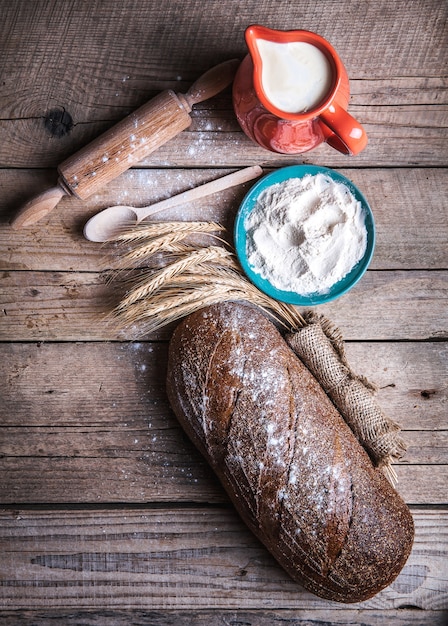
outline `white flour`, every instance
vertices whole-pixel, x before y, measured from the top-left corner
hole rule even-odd
[[[367,235],[361,203],[353,195],[347,186],[320,173],[314,176],[308,175],[301,179],[291,179],[268,187],[260,196],[254,208],[246,218],[244,225],[248,234],[247,249],[248,262],[253,271],[269,281],[277,289],[307,295],[313,293],[325,293],[348,273],[364,255],[367,243]]]

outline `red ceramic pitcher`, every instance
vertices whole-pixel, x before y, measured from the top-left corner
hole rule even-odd
[[[245,57],[238,69],[233,86],[233,103],[236,115],[242,129],[250,138],[261,146],[274,152],[295,154],[305,152],[314,148],[325,141],[341,153],[355,155],[364,149],[367,144],[367,136],[364,129],[347,111],[350,93],[347,73],[337,53],[325,39],[314,33],[303,30],[279,31],[256,25],[247,27],[245,35],[250,54]],[[260,51],[260,40],[277,44],[300,42],[314,46],[328,68],[327,84],[321,98],[306,110],[293,111],[281,109],[269,93],[263,71],[267,63]],[[291,75],[287,80],[297,80],[297,93],[306,89],[301,82],[301,76]],[[275,47],[282,52],[283,48]]]

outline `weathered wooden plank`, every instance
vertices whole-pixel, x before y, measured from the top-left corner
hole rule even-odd
[[[92,273],[18,272],[4,272],[1,278],[1,294],[2,327],[0,334],[2,340],[12,341],[34,337],[39,337],[43,340],[71,340],[105,338],[114,338],[105,329],[104,314],[107,308],[106,300],[112,293],[105,285],[100,275]],[[68,332],[65,337],[64,327]]]
[[[402,343],[398,342],[370,344],[369,343],[346,343],[346,351],[348,359],[356,373],[364,375],[378,387],[376,395],[378,401],[385,411],[408,431],[412,430],[419,431],[427,429],[431,431],[446,429],[448,416],[447,406],[448,398],[448,358],[446,342],[426,343]]]
[[[113,456],[102,458],[53,457],[44,459],[39,457],[5,458],[0,459],[0,471],[2,475],[1,501],[6,504],[50,504],[115,503],[177,502],[220,503],[227,502],[227,498],[209,469],[193,450],[190,454],[185,454],[184,450],[175,453],[168,458],[157,450],[141,454],[139,459]],[[431,500],[440,501],[440,494],[432,494]],[[431,496],[426,493],[425,502]]]
[[[82,459],[96,459],[99,464],[102,459],[126,459],[137,466],[144,459],[148,465],[154,465],[154,479],[160,466],[169,467],[176,462],[184,469],[192,454],[190,446],[186,445],[181,429],[171,417],[167,407],[165,415],[160,415],[158,422],[163,420],[164,424],[149,428],[146,423],[140,426],[135,418],[117,426],[100,427],[87,424],[77,428],[49,426],[35,427],[2,427],[2,440],[0,451],[2,458],[17,459],[17,470],[22,459],[32,457],[56,463],[56,459],[65,458],[77,458],[81,466]],[[444,422],[445,430],[431,431],[404,431],[403,436],[408,447],[402,464],[409,465],[431,464],[429,465],[448,464],[448,423]]]
[[[2,190],[0,201],[0,240],[0,269],[73,270],[97,270],[104,267],[105,252],[102,246],[85,241],[82,235],[82,228],[87,219],[103,208],[116,204],[147,205],[226,174],[232,169],[159,170],[136,169],[125,173],[89,200],[63,199],[50,216],[32,227],[14,232],[6,222],[17,211],[20,204],[55,183],[52,172],[44,170],[0,170],[0,183]],[[371,265],[371,269],[442,269],[448,267],[448,213],[440,206],[441,198],[448,197],[448,177],[445,170],[418,168],[368,169],[342,169],[341,172],[356,184],[368,200],[374,213],[377,233],[375,254]],[[227,227],[231,238],[234,214],[252,182],[185,206],[161,213],[154,218],[163,221],[173,219],[218,221]]]
[[[46,425],[76,427],[83,425],[103,428],[126,423],[130,429],[146,427],[151,423],[159,430],[163,429],[166,413],[165,379],[167,348],[165,344],[125,343],[105,343],[9,344],[0,344],[0,375],[2,390],[0,403],[3,425],[45,426]]]
[[[366,167],[389,167],[406,166],[445,167],[447,162],[447,151],[445,138],[448,121],[448,105],[399,105],[390,107],[376,106],[352,106],[350,111],[364,126],[369,138],[369,144],[365,150],[355,157],[348,157],[324,144],[310,152],[299,155],[281,155],[261,148],[248,139],[239,128],[233,114],[229,95],[226,111],[220,112],[203,108],[196,112],[192,126],[141,161],[139,166],[152,167],[188,167],[193,163],[198,167],[240,167],[248,163],[259,162],[268,168],[304,162],[333,167],[361,166]],[[48,135],[42,119],[38,117],[0,122],[0,136],[5,138],[0,146],[0,166],[18,168],[55,167],[66,158],[110,127],[112,123],[101,122],[80,124],[61,140]],[[232,130],[223,129],[229,116],[232,120]],[[9,148],[1,150],[1,146],[6,144]]]
[[[134,328],[118,331],[104,320],[104,316],[120,298],[120,288],[118,284],[106,284],[99,273],[5,271],[0,276],[0,307],[1,315],[0,340],[15,341],[37,341],[61,340],[65,341],[117,339],[123,340],[139,337],[138,329]],[[397,339],[418,340],[442,339],[447,336],[448,320],[447,292],[448,280],[448,271],[368,271],[352,291],[334,302],[318,308],[342,329],[346,340],[393,340]],[[162,331],[163,336],[167,337],[167,331]]]
[[[122,345],[69,344],[45,345],[39,346],[2,346],[5,384],[1,408],[5,418],[1,450],[2,483],[0,500],[11,502],[73,502],[172,500],[220,500],[223,496],[209,470],[187,439],[169,410],[164,392],[165,346],[140,344]],[[406,417],[416,410],[414,428],[418,429],[423,407],[416,404],[414,382],[419,372],[424,373],[430,345],[415,345],[422,359],[414,361],[407,401],[402,400],[404,436],[409,448],[403,467],[397,468],[400,478],[399,489],[412,503],[444,502],[447,466],[421,465],[447,462],[445,402],[446,358],[436,352],[443,344],[434,344],[427,379],[433,386],[420,392],[421,403],[428,403],[434,431],[410,430]],[[376,361],[375,344],[366,353],[362,345],[363,363]],[[400,360],[413,359],[412,351],[405,350]],[[402,388],[406,381],[397,380],[396,387]],[[440,365],[439,378],[431,378]],[[409,348],[409,344],[398,344],[399,347]],[[386,387],[389,393],[394,387]]]
[[[97,429],[102,434],[106,427],[116,431],[121,429],[124,441],[129,442],[126,432],[135,433],[135,437],[156,435],[174,427],[174,421],[167,409],[165,387],[167,345],[163,343],[136,343],[28,343],[22,344],[6,343],[0,344],[0,411],[3,427],[26,427],[30,430],[51,427],[55,429]],[[418,437],[426,430],[430,434],[447,429],[447,410],[448,348],[445,342],[425,343],[400,342],[394,343],[350,343],[345,344],[348,358],[355,372],[372,380],[378,387],[376,397],[385,412],[401,424],[409,439],[413,430]],[[416,455],[428,453],[414,449],[408,452],[418,462],[430,462]],[[114,440],[114,450],[123,446]],[[140,450],[131,444],[130,450]]]
[[[0,518],[0,543],[4,557],[0,565],[1,576],[8,584],[0,587],[3,608],[44,609],[50,604],[53,609],[81,608],[200,609],[234,609],[245,610],[312,609],[331,610],[337,615],[348,607],[319,599],[292,582],[230,509],[155,509],[145,508],[136,510],[58,511],[3,511]],[[368,602],[353,605],[354,609],[382,610],[415,607],[434,610],[447,609],[448,558],[446,554],[448,523],[446,511],[416,511],[414,515],[416,526],[416,540],[409,560],[396,582]]]
[[[68,456],[7,456],[0,459],[0,471],[2,478],[0,493],[2,502],[13,504],[79,503],[202,502],[227,502],[227,498],[211,471],[196,451],[186,444],[180,449],[174,449],[173,443],[167,443],[172,433],[156,435],[161,441],[144,443],[145,450],[138,454],[121,456],[111,453],[107,456],[90,457],[76,456],[80,451],[74,446],[82,444],[82,436],[73,437],[73,452]],[[398,477],[398,490],[408,504],[425,504],[440,505],[446,503],[446,487],[448,480],[448,465],[410,465],[402,464],[395,466]],[[171,440],[180,439],[180,431],[173,429]],[[141,443],[142,432],[131,433]],[[67,440],[67,448],[72,432],[63,435]],[[98,438],[101,434],[96,432],[92,438]],[[129,432],[124,439],[129,441]]]
[[[448,100],[447,85],[447,79],[442,76],[437,77],[427,76],[396,76],[389,78],[377,78],[351,79],[350,87],[353,104],[365,106],[377,105],[387,106],[402,105],[408,103],[418,105],[446,104]]]
[[[356,332],[357,339],[369,340],[369,328],[381,325],[385,333],[381,339],[393,340],[402,338],[406,334],[408,339],[442,339],[446,337],[448,308],[444,303],[444,272],[425,273],[417,271],[405,272],[369,271],[354,288],[352,292],[333,302],[318,308],[341,329],[343,336],[347,339],[355,338],[351,331],[359,327],[361,333]]]
[[[38,110],[51,99],[57,100],[58,93],[65,93],[84,110],[89,107],[99,113],[105,98],[119,105],[141,95],[142,85],[153,85],[168,77],[173,81],[193,79],[195,68],[204,68],[225,54],[240,56],[246,53],[243,32],[248,24],[259,22],[281,29],[304,28],[318,32],[330,40],[339,52],[353,78],[394,80],[403,77],[444,77],[446,57],[446,5],[435,0],[416,0],[410,5],[404,0],[398,0],[392,5],[385,0],[369,5],[352,5],[347,16],[347,6],[337,5],[331,0],[322,0],[318,12],[312,0],[292,4],[287,0],[246,0],[243,7],[235,0],[223,3],[218,0],[209,0],[206,14],[200,1],[190,1],[186,12],[182,0],[172,0],[168,6],[132,0],[127,3],[125,20],[122,7],[98,3],[93,14],[86,0],[78,0],[68,5],[51,0],[44,3],[33,3],[4,0],[1,29],[4,62],[2,72],[7,99],[3,99],[3,113],[14,113],[19,101],[28,112]],[[423,20],[425,25],[418,39],[412,35]],[[36,76],[36,81],[28,81],[31,72]],[[232,2],[238,10],[228,10]],[[377,63],[379,49],[382,63]],[[42,84],[47,87],[43,97]]]
[[[65,626],[110,626],[112,622],[114,626],[221,626],[225,624],[231,626],[320,626],[358,624],[365,626],[379,626],[386,617],[388,626],[446,626],[447,614],[446,610],[388,609],[386,615],[382,610],[367,609],[332,608],[331,609],[265,610],[199,610],[190,609],[186,611],[165,610],[161,611],[140,609],[126,610],[117,609],[113,610],[53,610],[49,609],[35,610],[0,611],[0,616],[3,626],[46,626],[50,623],[59,623]]]
[[[351,28],[347,29],[346,9],[338,7],[330,0],[323,1],[318,12],[311,0],[293,4],[286,0],[249,1],[233,12],[217,0],[210,0],[206,15],[200,2],[190,2],[188,13],[179,0],[170,2],[170,6],[132,2],[127,5],[125,20],[120,6],[112,10],[100,5],[90,12],[82,0],[61,7],[54,1],[30,5],[7,0],[4,4],[1,31],[3,63],[1,70],[2,98],[0,106],[0,162],[3,166],[28,167],[54,166],[103,130],[161,90],[169,87],[185,91],[194,78],[212,64],[232,56],[242,57],[246,52],[243,33],[247,24],[259,21],[278,28],[309,28],[328,38],[344,60],[353,83],[353,111],[367,127],[371,143],[369,148],[355,160],[359,164],[403,165],[413,163],[441,165],[446,163],[445,131],[447,114],[443,96],[446,59],[446,5],[435,0],[420,0],[410,5],[402,0],[391,5],[385,0],[368,7],[350,7]],[[272,164],[279,163],[279,158],[244,144],[244,150],[234,150],[242,135],[194,132],[185,134],[147,162],[151,165],[190,165],[193,148],[197,164],[240,165],[244,158],[265,159]],[[59,108],[72,116],[74,125],[70,134],[58,139],[51,136],[44,123],[50,109]],[[315,162],[337,165],[346,164],[346,158],[326,148],[313,152]],[[210,115],[204,107],[199,115],[202,128],[209,127]],[[425,29],[418,38],[411,36],[424,20]],[[381,64],[374,62],[381,49]],[[228,97],[226,111],[232,111]],[[155,35],[148,39],[148,31]]]
[[[121,344],[88,344],[5,344],[1,345],[0,374],[3,392],[0,401],[0,413],[4,416],[0,451],[3,480],[0,489],[0,501],[17,502],[63,502],[131,501],[191,499],[197,500],[222,498],[222,493],[202,459],[184,435],[168,406],[165,391],[166,345],[141,343]],[[447,373],[446,344],[400,344],[347,344],[348,354],[354,369],[361,373],[373,371],[383,374],[377,399],[386,412],[401,423],[408,451],[401,467],[399,489],[412,503],[444,502],[447,455],[446,384]]]

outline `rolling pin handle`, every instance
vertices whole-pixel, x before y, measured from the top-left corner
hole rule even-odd
[[[194,104],[199,103],[215,96],[232,83],[238,67],[241,62],[237,59],[231,59],[211,68],[198,78],[192,85],[183,97],[187,101],[190,111]]]
[[[26,203],[15,217],[11,223],[11,227],[16,230],[32,225],[53,210],[53,209],[59,202],[63,196],[67,194],[66,190],[59,186],[57,186],[42,193]]]

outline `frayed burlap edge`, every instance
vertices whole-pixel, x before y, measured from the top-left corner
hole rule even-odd
[[[305,314],[305,326],[286,336],[287,343],[317,379],[369,455],[374,465],[382,469],[392,484],[397,483],[397,476],[391,465],[393,461],[402,458],[406,450],[406,446],[400,435],[400,426],[384,414],[373,395],[377,388],[364,377],[354,373],[347,360],[342,335],[339,329],[323,315],[311,311]]]

